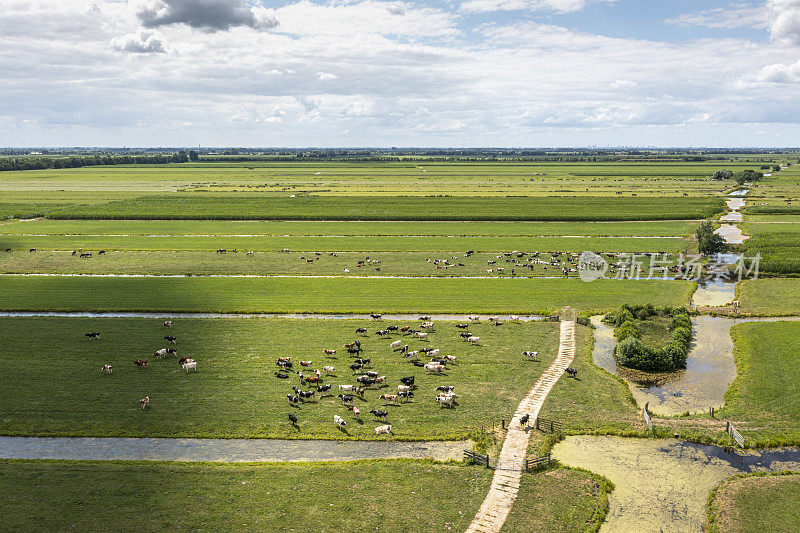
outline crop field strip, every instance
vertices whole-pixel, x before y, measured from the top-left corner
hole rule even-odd
[[[761,254],[761,260],[759,266],[759,271],[774,274],[800,274],[800,225],[789,223],[774,222],[776,223],[746,223],[739,225],[749,237],[742,246],[743,253],[748,257],[753,257],[757,254]]]
[[[168,345],[160,320],[131,318],[0,318],[0,335],[8,368],[0,387],[0,434],[28,436],[80,436],[375,439],[374,427],[381,424],[368,412],[372,409],[388,410],[394,440],[465,440],[493,417],[511,417],[520,399],[556,356],[560,325],[549,322],[508,323],[498,328],[487,321],[470,327],[470,331],[481,338],[481,345],[473,346],[463,340],[453,322],[439,322],[427,341],[396,335],[380,339],[373,331],[401,322],[358,320],[228,319],[176,319],[168,334],[176,336],[178,355],[193,357],[198,363],[198,372],[185,373],[172,355],[160,360],[151,354]],[[296,386],[309,390],[289,371],[290,380],[274,377],[276,357],[291,356],[297,371],[300,359],[314,361],[312,369],[335,366],[336,376],[323,376],[324,384],[333,384],[333,391],[292,409],[285,396]],[[338,399],[338,384],[357,384],[349,367],[353,359],[341,345],[358,338],[373,369],[387,376],[387,384],[368,387],[364,400],[355,399],[353,404],[361,409],[360,424]],[[441,376],[429,374],[389,347],[389,343],[399,339],[414,351],[429,345],[458,358]],[[379,394],[396,394],[400,376],[416,376],[413,401],[396,405],[378,399]],[[458,406],[447,409],[436,404],[436,386],[455,385]],[[332,422],[335,413],[349,421],[346,433],[338,430]],[[522,350],[539,350],[541,362],[527,361],[521,354]],[[138,400],[148,394],[151,408],[142,414]],[[101,331],[100,340],[90,340],[83,335],[88,331]],[[113,365],[113,374],[106,376],[99,370],[104,363]],[[295,412],[299,420],[295,428],[286,417],[288,411]],[[149,368],[137,368],[132,361],[146,358]],[[354,333],[359,326],[368,328],[368,336],[359,337]],[[323,354],[323,349],[337,349],[334,355]]]
[[[550,314],[567,304],[589,314],[604,313],[630,301],[650,302],[654,305],[687,305],[696,285],[687,281],[645,280],[638,281],[600,280],[588,283],[575,279],[496,279],[430,278],[408,279],[384,278],[290,278],[264,277],[258,278],[164,277],[38,277],[6,275],[0,277],[0,310],[101,311],[161,311],[299,313],[415,313],[487,313]]]

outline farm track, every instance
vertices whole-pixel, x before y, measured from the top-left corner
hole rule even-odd
[[[203,313],[181,312],[99,312],[23,311],[0,311],[0,317],[52,317],[75,318],[151,318],[155,319],[208,318],[277,318],[300,319],[345,320],[368,320],[372,317],[368,314],[348,314],[276,313],[251,313]],[[510,315],[495,314],[489,315],[431,314],[428,319],[438,321],[470,321],[469,316],[478,316],[480,321],[488,320],[489,316],[496,316],[502,320],[510,321]],[[421,314],[383,314],[381,320],[417,321]],[[547,317],[539,315],[519,315],[519,320],[523,322],[543,320]],[[375,321],[375,325],[380,325],[382,321]]]
[[[411,442],[387,441],[347,441],[286,439],[217,439],[137,438],[115,437],[106,438],[88,437],[73,438],[23,437],[0,437],[0,459],[118,460],[145,461],[276,462],[346,461],[368,459],[393,459],[398,458],[446,460],[460,460],[464,449],[471,447],[470,441],[433,441]]]
[[[467,533],[499,533],[503,526],[513,506],[518,494],[522,473],[521,465],[525,462],[530,435],[527,427],[523,429],[520,418],[527,413],[532,419],[536,418],[549,392],[573,360],[576,352],[574,321],[562,321],[558,356],[552,364],[542,375],[528,394],[519,405],[509,424],[509,430],[498,459],[498,465],[489,492],[480,508],[467,529]],[[508,469],[501,468],[506,464]],[[518,465],[518,469],[511,466]]]

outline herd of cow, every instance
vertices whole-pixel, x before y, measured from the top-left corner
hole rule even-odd
[[[442,375],[448,366],[456,363],[458,357],[450,355],[440,355],[439,348],[423,347],[418,350],[409,350],[409,344],[404,344],[404,338],[414,338],[429,342],[428,334],[434,332],[435,327],[429,316],[423,316],[418,330],[409,325],[390,325],[374,333],[382,338],[393,335],[402,336],[388,344],[389,349],[408,360],[413,366],[421,368],[430,374]],[[352,383],[341,383],[337,384],[338,399],[357,421],[361,422],[361,410],[353,404],[355,397],[365,401],[368,390],[373,386],[384,388],[388,386],[388,377],[372,369],[371,359],[362,357],[362,341],[357,339],[343,344],[349,356],[355,357],[348,366],[352,374]],[[333,384],[322,384],[327,377],[337,377],[336,367],[326,364],[314,370],[312,360],[300,360],[295,362],[302,368],[296,371],[300,387],[294,385],[291,392],[285,394],[289,404],[296,407],[326,396],[334,396],[332,389]],[[397,405],[411,401],[416,391],[415,376],[411,375],[398,378],[397,393],[380,393],[376,398],[386,404]],[[442,407],[454,408],[457,404],[453,385],[441,385],[435,388],[435,401]],[[275,364],[279,369],[273,374],[279,379],[289,379],[295,364],[290,356],[276,358]],[[459,335],[473,346],[479,344],[480,338],[462,330]],[[369,411],[377,420],[387,422],[388,410],[373,409]],[[347,421],[337,413],[333,420],[336,427],[346,432]],[[375,435],[392,433],[392,425],[386,424],[375,428]],[[337,349],[326,348],[321,351],[327,358],[336,359]],[[295,412],[289,412],[288,419],[295,427],[300,420]],[[368,335],[367,327],[354,330],[357,335],[364,337]],[[456,324],[457,329],[467,330],[470,324]],[[380,314],[371,314],[371,318],[378,321],[382,318]],[[421,361],[422,356],[428,357],[430,361]],[[500,322],[495,316],[489,320]],[[479,317],[470,317],[475,321]]]
[[[189,356],[178,357],[178,362],[188,375],[190,370],[197,371],[197,362]],[[177,348],[162,348],[153,353],[153,357],[160,358],[172,355],[177,356]],[[148,368],[148,359],[136,359],[133,362],[136,367],[143,368]],[[113,365],[106,364],[101,366],[101,372],[110,376],[113,372]],[[101,335],[100,332],[88,332],[85,335],[90,341],[100,339]],[[149,395],[139,401],[143,411],[148,408],[150,404],[150,400]],[[177,337],[171,335],[167,335],[162,338],[172,344],[177,344]],[[162,324],[164,328],[172,328],[172,321],[166,321]]]

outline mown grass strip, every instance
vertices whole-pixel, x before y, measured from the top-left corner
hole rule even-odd
[[[750,315],[779,316],[791,316],[800,315],[800,279],[794,278],[763,278],[754,280],[747,280],[737,283],[736,290],[737,299],[741,301],[741,312]]]
[[[347,197],[298,196],[294,197],[251,197],[171,195],[144,197],[96,205],[71,206],[51,214],[49,218],[68,219],[171,219],[284,220],[387,220],[564,221],[594,220],[599,221],[704,219],[722,210],[724,203],[721,198],[676,197],[672,198],[556,197]]]
[[[300,278],[128,278],[33,277],[9,275],[0,277],[0,310],[117,311],[185,311],[208,312],[324,313],[415,312],[448,313],[481,312],[551,313],[568,304],[587,314],[608,311],[630,301],[672,306],[687,305],[695,283],[683,281],[647,280],[637,281],[599,280],[589,283],[574,279],[460,279]]]
[[[427,531],[464,530],[483,499],[491,478],[491,471],[484,468],[435,463],[427,461],[377,460],[339,463],[234,464],[59,461],[0,461],[0,484],[15,489],[1,491],[0,506],[4,529],[14,531],[97,531],[102,530],[131,531],[180,530],[199,531]],[[577,515],[571,529],[579,529],[582,515]],[[558,502],[545,495],[556,506],[568,506],[570,501]]]

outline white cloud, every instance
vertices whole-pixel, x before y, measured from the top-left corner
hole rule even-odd
[[[768,0],[767,5],[769,10],[770,22],[770,32],[773,39],[795,45],[800,45],[800,0]]]
[[[506,10],[549,11],[560,13],[566,13],[578,11],[584,8],[587,4],[595,2],[604,3],[612,3],[617,0],[467,0],[461,3],[462,11],[473,13]]]
[[[163,42],[161,38],[153,33],[145,31],[140,31],[134,34],[129,34],[112,39],[111,44],[116,50],[134,53],[165,53]]]
[[[326,81],[330,80],[334,80],[338,78],[338,76],[332,73],[326,72],[318,72],[316,77],[320,80]]]
[[[762,29],[767,28],[767,8],[763,5],[754,6],[747,4],[735,3],[724,7],[708,9],[667,19],[665,23],[677,26],[686,27],[698,26],[716,29],[730,30],[740,28],[753,28]]]

